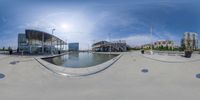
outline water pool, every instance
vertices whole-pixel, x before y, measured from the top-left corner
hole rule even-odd
[[[42,59],[50,63],[60,66],[68,67],[73,68],[82,68],[94,66],[105,62],[119,55],[117,54],[101,54],[86,52],[73,52],[69,53],[65,55],[54,57],[48,58],[44,58]]]

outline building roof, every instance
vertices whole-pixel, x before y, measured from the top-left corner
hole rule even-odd
[[[66,44],[66,42],[57,37],[53,35],[42,31],[29,29],[26,29],[25,32],[26,38],[32,40],[37,40],[42,41],[43,33],[44,35],[44,42],[49,42],[53,41],[52,42],[56,41],[60,41],[58,43],[60,46],[60,44],[62,45]]]
[[[101,44],[107,44],[111,42],[104,41],[100,41],[95,43],[91,46],[93,46]]]

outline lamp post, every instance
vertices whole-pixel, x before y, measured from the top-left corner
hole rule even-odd
[[[52,48],[53,44],[52,46],[53,38],[52,40],[53,36],[53,31],[54,33],[55,29],[52,29],[52,33],[51,42],[51,55],[53,55]]]
[[[94,47],[92,46],[95,44],[95,40],[91,40],[92,42],[91,47],[91,51],[94,52],[96,51]]]
[[[67,39],[64,41],[66,42],[65,45],[65,53],[67,50]]]
[[[150,53],[152,56],[153,52],[153,36],[152,38],[153,34],[153,30],[151,26],[150,32],[151,36],[151,48]]]
[[[88,42],[88,52],[91,51],[89,50],[90,44]]]
[[[109,43],[110,41],[109,45],[110,43],[109,48],[109,52],[111,55],[111,33],[107,34],[109,35]]]

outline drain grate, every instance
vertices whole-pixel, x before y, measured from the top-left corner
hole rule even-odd
[[[20,62],[18,61],[13,61],[9,63],[13,65],[14,65]]]
[[[6,76],[4,74],[0,73],[0,79],[2,79]]]
[[[149,71],[148,69],[142,69],[141,72],[146,73],[150,72]]]
[[[200,80],[200,74],[196,74],[196,78],[199,78]]]

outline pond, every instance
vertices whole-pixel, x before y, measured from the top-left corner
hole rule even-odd
[[[71,52],[65,55],[55,57],[45,58],[42,59],[50,63],[60,66],[74,68],[82,68],[94,66],[105,62],[119,55],[117,54],[100,54],[88,52]]]

